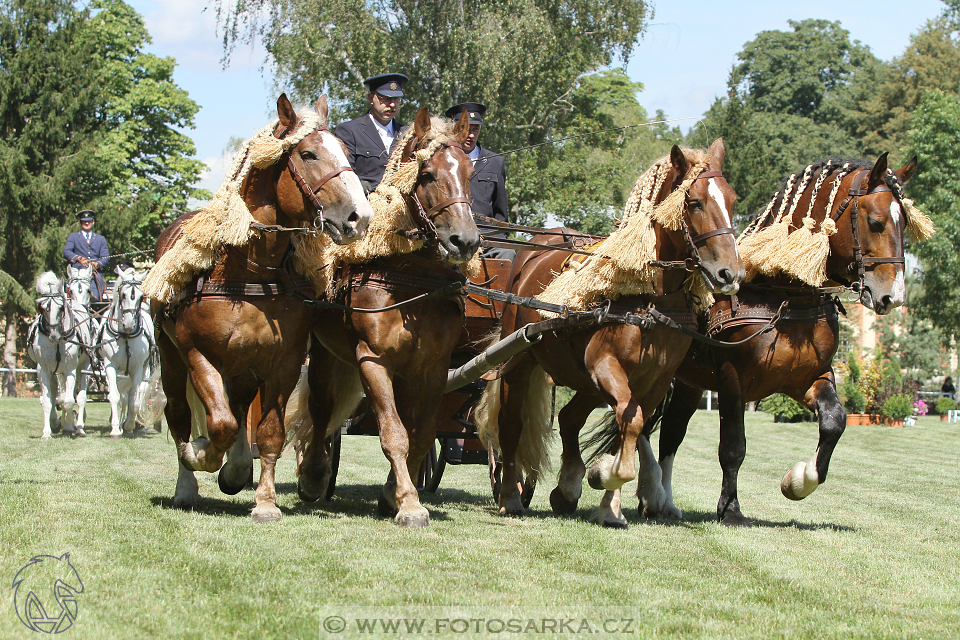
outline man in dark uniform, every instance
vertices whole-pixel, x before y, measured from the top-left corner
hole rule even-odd
[[[93,266],[94,275],[91,285],[91,295],[93,300],[99,301],[105,288],[105,282],[99,271],[105,268],[109,260],[109,251],[104,237],[92,231],[95,221],[95,214],[91,211],[85,210],[76,214],[81,226],[81,231],[71,233],[68,237],[62,255],[71,263],[79,267]]]
[[[404,74],[390,73],[367,78],[364,82],[369,88],[367,99],[371,106],[370,111],[365,115],[350,121],[342,123],[335,130],[335,135],[345,143],[349,151],[349,162],[363,184],[366,193],[372,192],[381,181],[393,144],[400,136],[403,125],[394,118],[399,108],[403,93],[402,89],[409,79]]]
[[[460,118],[463,111],[468,111],[470,124],[468,136],[462,143],[463,150],[475,165],[470,184],[473,211],[477,214],[506,222],[508,205],[505,183],[505,162],[503,157],[479,145],[478,141],[486,107],[479,103],[467,102],[453,106],[446,111],[446,116],[456,121]],[[482,256],[490,258],[512,260],[516,254],[514,250],[492,247],[484,250]],[[507,238],[505,233],[486,237],[497,238]]]

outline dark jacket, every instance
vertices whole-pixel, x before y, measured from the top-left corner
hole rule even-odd
[[[383,143],[368,112],[364,116],[342,123],[336,127],[334,134],[345,143],[349,152],[349,162],[365,187],[371,190],[379,184],[383,176],[390,152],[384,148]],[[394,119],[393,124],[395,133],[394,144],[399,140],[403,124]]]
[[[109,252],[105,238],[101,235],[92,232],[90,242],[84,238],[82,232],[72,232],[68,237],[62,255],[70,262],[79,266],[78,257],[85,257],[98,264],[99,271],[96,272],[91,285],[93,299],[99,301],[105,288],[103,279],[100,274],[109,262]]]
[[[474,213],[507,222],[508,205],[505,183],[505,163],[504,158],[478,145],[480,152],[479,157],[474,166],[474,172],[470,180],[471,195]]]

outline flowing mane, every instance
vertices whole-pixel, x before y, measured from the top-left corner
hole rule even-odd
[[[46,271],[37,276],[35,283],[35,289],[38,294],[43,295],[51,295],[60,290],[62,283],[60,279],[51,271]]]
[[[655,200],[672,168],[669,155],[660,158],[639,177],[624,207],[623,218],[618,227],[610,236],[593,246],[592,251],[594,255],[560,274],[537,298],[541,301],[567,305],[573,309],[583,309],[605,298],[614,299],[627,295],[650,294],[654,292],[654,280],[660,269],[650,264],[657,259],[654,221],[671,230],[681,229],[686,196],[693,182],[707,167],[706,151],[698,149],[682,149],[690,165],[680,187],[658,204]],[[700,272],[693,272],[687,279],[686,286],[695,307],[698,311],[709,307],[713,301]]]
[[[273,136],[280,120],[274,119],[243,144],[234,156],[233,163],[212,201],[183,224],[182,232],[174,244],[157,262],[143,282],[143,290],[147,296],[166,302],[197,274],[211,267],[215,262],[218,250],[224,245],[245,246],[253,233],[250,225],[255,221],[240,193],[244,181],[252,169],[269,167],[279,161],[283,154],[318,128],[326,127],[326,119],[311,108],[302,108],[297,114],[299,126],[293,133],[280,139]]]
[[[738,239],[739,250],[747,270],[746,280],[750,281],[759,274],[770,276],[783,274],[813,286],[819,286],[827,279],[826,264],[830,251],[828,238],[837,232],[836,222],[830,217],[842,182],[847,176],[858,171],[872,169],[874,164],[868,160],[858,159],[827,158],[809,165],[802,171],[791,175],[784,180],[770,201]],[[934,231],[932,221],[904,195],[903,185],[895,173],[888,169],[882,179],[903,207],[907,219],[906,237],[913,242],[930,238]],[[810,189],[810,199],[799,228],[793,221],[801,197]],[[814,211],[816,200],[825,184],[830,190],[828,202],[823,211]]]
[[[387,163],[382,181],[368,197],[375,214],[363,239],[349,245],[337,245],[325,237],[309,239],[309,244],[298,239],[294,263],[298,271],[310,279],[318,292],[325,291],[331,296],[336,285],[336,271],[341,265],[366,263],[381,257],[411,253],[423,248],[425,240],[407,237],[397,232],[416,230],[419,226],[407,204],[407,198],[414,190],[421,168],[441,146],[455,142],[453,121],[432,115],[431,125],[425,138],[418,141],[412,157],[405,161],[403,157],[405,149],[416,136],[413,126],[404,133]],[[480,273],[479,252],[461,270],[468,274]]]

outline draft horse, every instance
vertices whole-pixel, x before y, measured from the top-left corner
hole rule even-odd
[[[163,388],[167,396],[165,416],[176,443],[180,469],[173,506],[194,506],[200,501],[194,471],[217,472],[227,451],[233,450],[219,477],[220,488],[228,493],[238,493],[247,482],[251,467],[247,437],[238,437],[249,406],[260,388],[263,412],[255,434],[262,466],[252,517],[257,523],[279,519],[274,482],[275,465],[284,441],[283,407],[298,379],[307,348],[311,311],[295,293],[309,287],[291,268],[292,234],[311,229],[317,233],[320,226],[335,242],[349,242],[361,237],[373,215],[356,175],[349,166],[344,145],[326,129],[327,103],[323,95],[314,106],[321,123],[269,166],[251,169],[239,188],[244,204],[262,231],[253,235],[245,246],[221,246],[212,268],[195,277],[183,290],[179,300],[165,307],[154,302],[152,310],[158,330]],[[298,130],[306,113],[297,114],[284,94],[277,100],[279,119],[272,136],[280,140]],[[189,213],[165,230],[157,244],[157,260],[170,249]],[[187,396],[192,396],[205,436],[191,440],[191,408]]]
[[[834,220],[837,232],[829,237],[829,253],[825,273],[833,287],[815,287],[785,273],[761,275],[743,284],[736,296],[718,296],[709,313],[707,331],[713,336],[732,343],[746,339],[777,317],[775,328],[731,349],[693,343],[676,374],[674,391],[662,418],[659,460],[669,499],[662,509],[648,507],[645,514],[683,517],[671,500],[674,458],[705,388],[719,393],[720,432],[719,459],[723,475],[717,517],[724,526],[750,526],[739,505],[736,479],[747,450],[743,417],[746,402],[757,401],[775,393],[785,393],[818,415],[819,441],[814,457],[791,467],[780,482],[783,495],[792,500],[804,499],[826,480],[831,456],[845,428],[846,412],[838,399],[832,362],[838,347],[838,312],[845,311],[835,294],[839,285],[853,287],[863,305],[881,315],[904,303],[904,233],[908,222],[902,189],[917,168],[916,158],[895,172],[888,170],[886,153],[872,165],[866,161],[822,160],[806,168],[807,181],[789,189],[789,178],[771,203],[775,210],[787,199],[793,201],[792,228],[802,229],[804,213],[821,224],[828,216]]]
[[[638,439],[646,417],[660,403],[691,339],[670,328],[609,323],[545,334],[542,340],[506,364],[501,379],[487,385],[476,416],[481,430],[498,440],[504,466],[498,507],[501,515],[521,515],[524,510],[519,486],[520,467],[535,479],[545,464],[545,441],[551,427],[549,388],[551,383],[572,388],[576,394],[558,414],[563,450],[559,482],[549,501],[557,514],[571,515],[577,507],[586,468],[580,453],[579,434],[592,409],[608,402],[616,411],[614,455],[605,454],[590,471],[590,485],[605,492],[601,502],[600,523],[606,527],[624,528],[628,525],[620,509],[620,487],[637,476],[636,458]],[[653,279],[653,294],[620,297],[609,309],[645,314],[652,306],[689,328],[694,321],[684,288],[688,273],[685,266],[699,271],[711,291],[734,292],[744,272],[735,243],[729,212],[737,195],[721,175],[724,145],[719,138],[706,152],[673,148],[669,157],[656,164],[669,171],[650,192],[653,206],[665,200],[683,181],[693,179],[682,205],[682,223],[675,231],[654,222],[656,260],[682,268],[658,270]],[[537,296],[564,268],[565,256],[559,252],[545,252],[520,258],[513,267],[511,291],[520,296]],[[641,491],[648,491],[650,501],[662,500],[656,461],[645,440],[641,440]],[[535,310],[512,305],[504,311],[501,337],[542,318]],[[534,238],[544,244],[562,241],[560,236]]]
[[[413,479],[435,438],[437,412],[443,395],[450,358],[460,336],[463,319],[463,300],[458,290],[466,278],[454,267],[469,261],[479,249],[480,235],[472,216],[469,186],[473,166],[459,144],[467,137],[469,122],[466,112],[453,128],[421,110],[414,123],[414,133],[402,150],[401,162],[409,161],[417,150],[442,141],[434,153],[421,165],[412,193],[406,196],[406,206],[420,226],[415,233],[426,240],[424,247],[411,254],[395,255],[344,267],[340,279],[342,295],[337,299],[348,307],[374,309],[402,305],[391,310],[375,313],[331,310],[319,311],[315,320],[308,375],[310,394],[309,406],[313,431],[306,436],[299,471],[298,492],[305,502],[325,497],[332,470],[330,459],[331,437],[360,402],[361,383],[377,421],[382,448],[391,465],[390,476],[383,488],[379,508],[381,515],[395,515],[395,522],[410,529],[429,526],[429,513],[420,503]],[[445,295],[428,297],[444,289]],[[404,302],[429,294],[410,304]]]

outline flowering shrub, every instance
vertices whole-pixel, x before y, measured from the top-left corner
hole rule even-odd
[[[917,415],[926,415],[928,412],[928,407],[926,403],[921,399],[919,399],[913,404],[914,408],[914,413]]]

